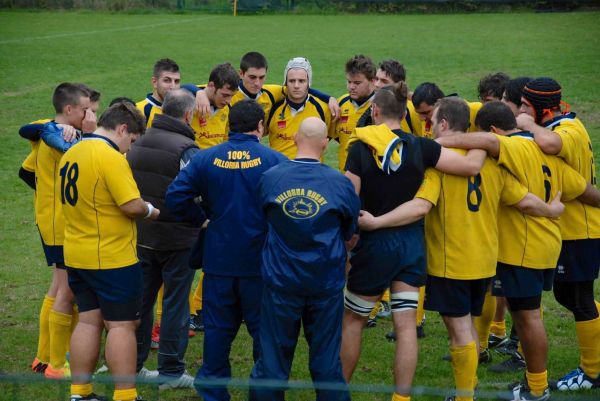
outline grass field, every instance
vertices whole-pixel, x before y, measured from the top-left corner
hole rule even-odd
[[[306,56],[312,61],[315,87],[336,96],[345,93],[344,61],[354,54],[364,53],[376,60],[395,58],[405,63],[411,88],[424,81],[435,81],[447,93],[457,92],[468,100],[477,100],[476,86],[479,78],[490,72],[503,71],[513,76],[553,76],[563,85],[563,97],[585,122],[595,147],[596,160],[600,160],[600,75],[597,70],[600,63],[600,13],[443,15],[243,16],[239,17],[187,14],[126,15],[94,13],[0,12],[0,111],[2,151],[0,155],[1,185],[0,222],[0,373],[19,375],[26,384],[14,385],[0,381],[0,400],[62,400],[67,398],[68,386],[34,380],[28,369],[36,350],[38,310],[50,279],[50,269],[46,269],[32,213],[32,193],[17,177],[18,169],[30,146],[16,134],[22,124],[39,118],[52,117],[51,96],[53,88],[62,81],[84,82],[102,92],[104,107],[113,97],[126,96],[139,101],[149,92],[152,66],[157,58],[170,57],[180,64],[183,82],[204,83],[212,66],[225,60],[237,65],[242,54],[253,49],[265,53],[270,63],[268,83],[281,83],[284,64],[291,56]],[[446,333],[438,316],[427,313],[427,338],[420,340],[420,357],[415,384],[430,395],[415,396],[417,400],[443,399],[442,394],[453,387],[451,366],[439,359],[447,352]],[[549,375],[555,378],[576,367],[578,362],[574,324],[570,315],[547,294],[545,298],[545,321],[550,340]],[[353,380],[355,384],[392,385],[391,370],[394,346],[382,337],[392,325],[385,319],[375,328],[365,332],[363,354]],[[245,379],[252,366],[248,335],[242,331],[231,352],[234,377]],[[493,375],[481,367],[479,389],[489,393],[521,378],[521,374]],[[294,380],[308,380],[306,345],[300,340],[292,375]],[[202,358],[202,334],[191,339],[187,357],[190,373],[195,374]],[[186,400],[192,398],[192,391],[175,391],[159,395],[161,400]],[[355,393],[354,400],[388,400],[390,396],[382,393]],[[312,400],[315,394],[310,391],[295,391],[288,394],[289,400]],[[600,399],[600,392],[583,393],[578,399]],[[147,399],[158,400],[158,394],[147,388],[142,391]],[[336,166],[334,148],[328,150],[327,162]],[[244,399],[244,391],[234,389],[234,399]],[[148,367],[155,366],[155,357],[152,353]],[[556,399],[576,399],[572,396],[557,395]]]

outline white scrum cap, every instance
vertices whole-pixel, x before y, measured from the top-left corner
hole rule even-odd
[[[303,57],[295,57],[288,61],[284,71],[284,80],[283,85],[286,85],[288,71],[291,69],[302,69],[307,72],[309,87],[312,86],[312,68],[309,60]]]

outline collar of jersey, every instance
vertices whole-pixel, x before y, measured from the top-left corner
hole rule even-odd
[[[102,140],[104,141],[115,149],[115,150],[119,151],[119,147],[113,141],[106,137],[92,133],[86,133],[82,135],[83,140],[89,139],[87,140]]]
[[[374,92],[372,92],[369,96],[365,98],[360,102],[354,101],[356,100],[351,100],[354,105],[358,108],[362,107],[364,104],[372,100],[374,96]]]
[[[149,93],[147,96],[147,98],[148,102],[159,108],[162,107],[162,102],[161,102],[154,98],[152,93]]]
[[[246,141],[259,142],[258,137],[255,135],[251,134],[247,134],[235,132],[230,131],[232,132],[229,132],[229,140]]]
[[[576,116],[576,112],[569,112],[569,113],[562,115],[560,115],[547,122],[542,125],[546,128],[551,128],[558,124],[563,120],[574,120]]]
[[[320,161],[316,159],[308,158],[296,158],[298,159],[293,159],[290,161],[294,162],[306,164],[320,164]]]
[[[524,138],[530,140],[534,140],[534,135],[531,133],[527,131],[522,131],[507,135],[507,137],[519,137]]]
[[[240,81],[239,86],[239,90],[243,92],[245,96],[249,98],[250,99],[255,100],[260,96],[261,92],[260,90],[256,95],[251,94],[243,85],[243,83],[244,82]]]
[[[301,103],[297,103],[291,102],[286,96],[286,103],[289,107],[294,109],[299,112],[300,111],[304,108],[310,96],[310,94],[308,94],[305,100]],[[293,106],[298,106],[297,108]]]

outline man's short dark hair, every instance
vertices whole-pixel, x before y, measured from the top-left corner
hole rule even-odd
[[[372,102],[378,107],[382,116],[387,118],[400,120],[404,115],[406,111],[406,104],[408,97],[408,88],[406,82],[400,81],[393,85],[389,85],[382,88],[377,91]]]
[[[153,76],[157,78],[164,72],[168,72],[175,73],[179,72],[179,67],[177,63],[173,60],[168,58],[164,58],[157,61],[154,66],[153,72]]]
[[[258,52],[248,52],[241,57],[240,64],[240,70],[245,73],[248,69],[253,68],[259,69],[263,68],[268,69],[268,64],[265,56]]]
[[[530,77],[518,77],[507,82],[505,89],[506,99],[507,100],[513,103],[519,108],[522,104],[521,96],[522,98],[523,89],[527,83],[534,79]]]
[[[79,105],[81,98],[89,98],[89,92],[83,84],[71,83],[66,82],[58,85],[55,89],[53,95],[52,100],[56,113],[62,113],[64,108],[68,105],[75,106]]]
[[[88,93],[88,97],[90,98],[90,102],[97,102],[100,100],[101,94],[100,92],[92,88],[85,84],[81,83],[77,83],[73,84],[78,86],[82,89]]]
[[[510,79],[508,75],[502,72],[498,72],[496,73],[487,75],[482,78],[479,82],[478,87],[478,91],[479,97],[482,101],[487,96],[491,96],[498,100],[501,100],[505,89],[506,85]]]
[[[345,65],[345,72],[352,75],[361,74],[365,76],[367,80],[374,80],[376,73],[376,67],[372,60],[368,57],[361,54],[362,55],[356,55],[347,61]]]
[[[118,125],[122,124],[126,124],[129,133],[142,135],[145,133],[146,125],[145,118],[135,106],[131,104],[123,102],[119,102],[114,104],[104,111],[98,122],[98,126],[110,130],[115,130]]]
[[[491,131],[491,127],[494,126],[505,131],[512,130],[517,127],[516,119],[510,108],[505,104],[499,101],[493,101],[485,104],[482,107],[476,115],[475,123],[482,131]]]
[[[263,109],[256,101],[249,99],[245,99],[232,106],[229,112],[229,127],[232,132],[245,133],[257,130],[259,123],[264,120],[265,114]]]
[[[421,84],[417,87],[413,93],[412,100],[415,107],[419,107],[423,103],[432,106],[440,99],[444,97],[444,94],[440,88],[434,83],[426,82]]]
[[[113,99],[112,99],[109,104],[109,107],[115,104],[120,102],[127,103],[131,104],[135,106],[135,101],[132,100],[132,99],[125,97],[117,97]]]
[[[186,113],[193,110],[195,105],[195,99],[188,90],[180,89],[174,89],[166,93],[162,107],[163,114],[164,114],[177,119],[182,119]]]
[[[382,61],[379,65],[379,68],[387,74],[394,82],[405,81],[406,79],[406,71],[404,65],[396,60],[391,59]]]
[[[470,109],[466,101],[458,97],[454,96],[452,97],[446,97],[438,100],[436,104],[437,114],[437,121],[446,120],[448,123],[449,129],[456,131],[466,132],[470,125]]]
[[[209,82],[213,82],[216,90],[222,88],[227,85],[232,90],[238,87],[240,79],[239,75],[230,63],[224,63],[216,66],[211,72],[209,78]]]

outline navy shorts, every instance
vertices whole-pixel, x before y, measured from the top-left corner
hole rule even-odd
[[[598,278],[600,267],[600,239],[584,239],[582,240],[566,240],[562,242],[562,247],[554,280],[558,282],[569,282],[592,281]]]
[[[143,273],[140,263],[122,268],[95,270],[73,268],[67,267],[69,285],[74,294],[80,313],[100,308],[104,320],[111,321],[133,321],[140,318],[142,301]]]
[[[497,267],[497,273],[494,279],[493,291],[493,295],[498,296],[503,296],[507,298],[522,298],[540,296],[543,291],[551,291],[554,278],[555,269],[534,269],[511,265],[498,262]],[[498,285],[502,295],[498,295],[495,290]]]
[[[461,317],[470,314],[473,316],[480,316],[481,314],[486,292],[491,279],[489,278],[469,280],[462,280],[437,277],[429,275],[427,281],[425,290],[426,292],[424,304],[425,309],[439,312],[441,316],[456,317]]]
[[[62,245],[46,245],[42,239],[42,244],[45,256],[48,266],[56,265],[56,267],[64,269],[64,254]]]
[[[423,286],[426,281],[426,265],[425,246],[423,234],[423,227],[420,223],[402,228],[386,229],[369,232],[361,232],[361,237],[356,247],[353,251],[350,260],[351,267],[348,276],[347,289],[354,294],[366,296],[374,296],[382,294],[390,285],[394,281],[400,281],[415,287]]]

